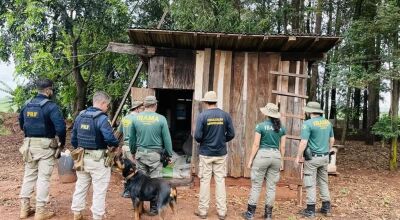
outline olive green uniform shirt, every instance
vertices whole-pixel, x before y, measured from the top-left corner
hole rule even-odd
[[[307,146],[310,147],[311,151],[316,154],[324,154],[329,152],[329,139],[334,136],[333,128],[332,124],[328,120],[321,116],[319,117],[315,117],[305,121],[302,128],[301,133],[301,140],[307,140],[308,142]]]
[[[136,153],[137,148],[139,147],[147,149],[160,149],[165,148],[169,155],[172,156],[172,143],[170,134],[167,122],[165,117],[157,113],[153,112],[148,112],[144,111],[134,116],[132,126],[130,130],[129,141],[129,145],[132,153]]]
[[[137,112],[132,112],[123,117],[119,126],[118,129],[119,132],[123,133],[123,137],[124,145],[130,146],[129,145],[129,138],[130,132],[132,125],[134,117],[134,116],[138,114]]]
[[[272,122],[269,120],[267,120],[256,125],[256,132],[260,134],[261,135],[260,144],[260,148],[279,148],[280,142],[281,137],[285,135],[287,133],[286,132],[285,128],[281,127],[279,131],[280,132],[275,132],[273,126]]]

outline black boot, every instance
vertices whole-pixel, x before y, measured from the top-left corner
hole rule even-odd
[[[125,181],[124,186],[124,190],[121,195],[123,198],[130,198],[130,193],[128,187],[128,185]]]
[[[265,205],[265,212],[264,216],[265,220],[272,220],[272,213],[273,207],[268,205]]]
[[[301,210],[299,214],[303,215],[303,217],[310,218],[315,218],[316,214],[315,216],[315,204],[311,205],[307,204],[307,208],[303,210]]]
[[[256,205],[252,205],[248,204],[248,207],[246,212],[242,213],[242,217],[247,220],[253,220],[256,208]]]
[[[320,210],[321,213],[327,217],[333,216],[332,215],[331,210],[331,206],[330,201],[324,201],[323,203],[322,201],[322,206]]]
[[[150,201],[150,207],[149,216],[154,216],[158,214],[157,203],[156,201]]]

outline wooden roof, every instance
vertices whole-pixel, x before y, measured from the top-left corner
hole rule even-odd
[[[191,49],[196,50],[208,48],[223,50],[241,51],[278,52],[296,52],[323,53],[328,51],[338,43],[341,39],[340,37],[328,36],[304,35],[264,35],[244,34],[222,33],[196,32],[150,29],[129,29],[128,32],[130,39],[133,44],[159,47],[185,49]]]

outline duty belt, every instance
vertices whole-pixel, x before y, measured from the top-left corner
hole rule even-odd
[[[279,151],[279,149],[277,148],[268,147],[264,148],[260,148],[259,150],[264,150],[275,151]]]
[[[97,150],[93,150],[85,149],[84,153],[84,157],[93,159],[98,160],[99,160],[105,157],[105,150],[101,149]]]
[[[330,153],[322,153],[318,154],[316,153],[312,153],[312,156],[315,157],[322,157],[330,155],[328,154]]]
[[[137,149],[138,152],[148,153],[155,152],[160,154],[162,151],[161,147],[160,149],[156,149],[146,148],[140,147],[138,148]]]

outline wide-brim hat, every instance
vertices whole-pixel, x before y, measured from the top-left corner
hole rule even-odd
[[[217,95],[215,91],[210,91],[206,92],[204,96],[200,101],[205,102],[218,102]]]
[[[307,113],[324,113],[324,112],[321,108],[321,107],[320,103],[316,102],[308,102],[306,106],[304,107],[304,111]]]
[[[143,102],[141,101],[133,101],[132,104],[131,108],[129,109],[133,110],[143,105]]]
[[[260,108],[260,110],[264,115],[274,118],[279,118],[281,117],[278,106],[272,103],[266,103],[268,104],[264,107]]]
[[[145,96],[144,103],[143,102],[144,106],[149,106],[155,104],[159,103],[158,102],[158,101],[155,96],[147,96],[146,98]]]

